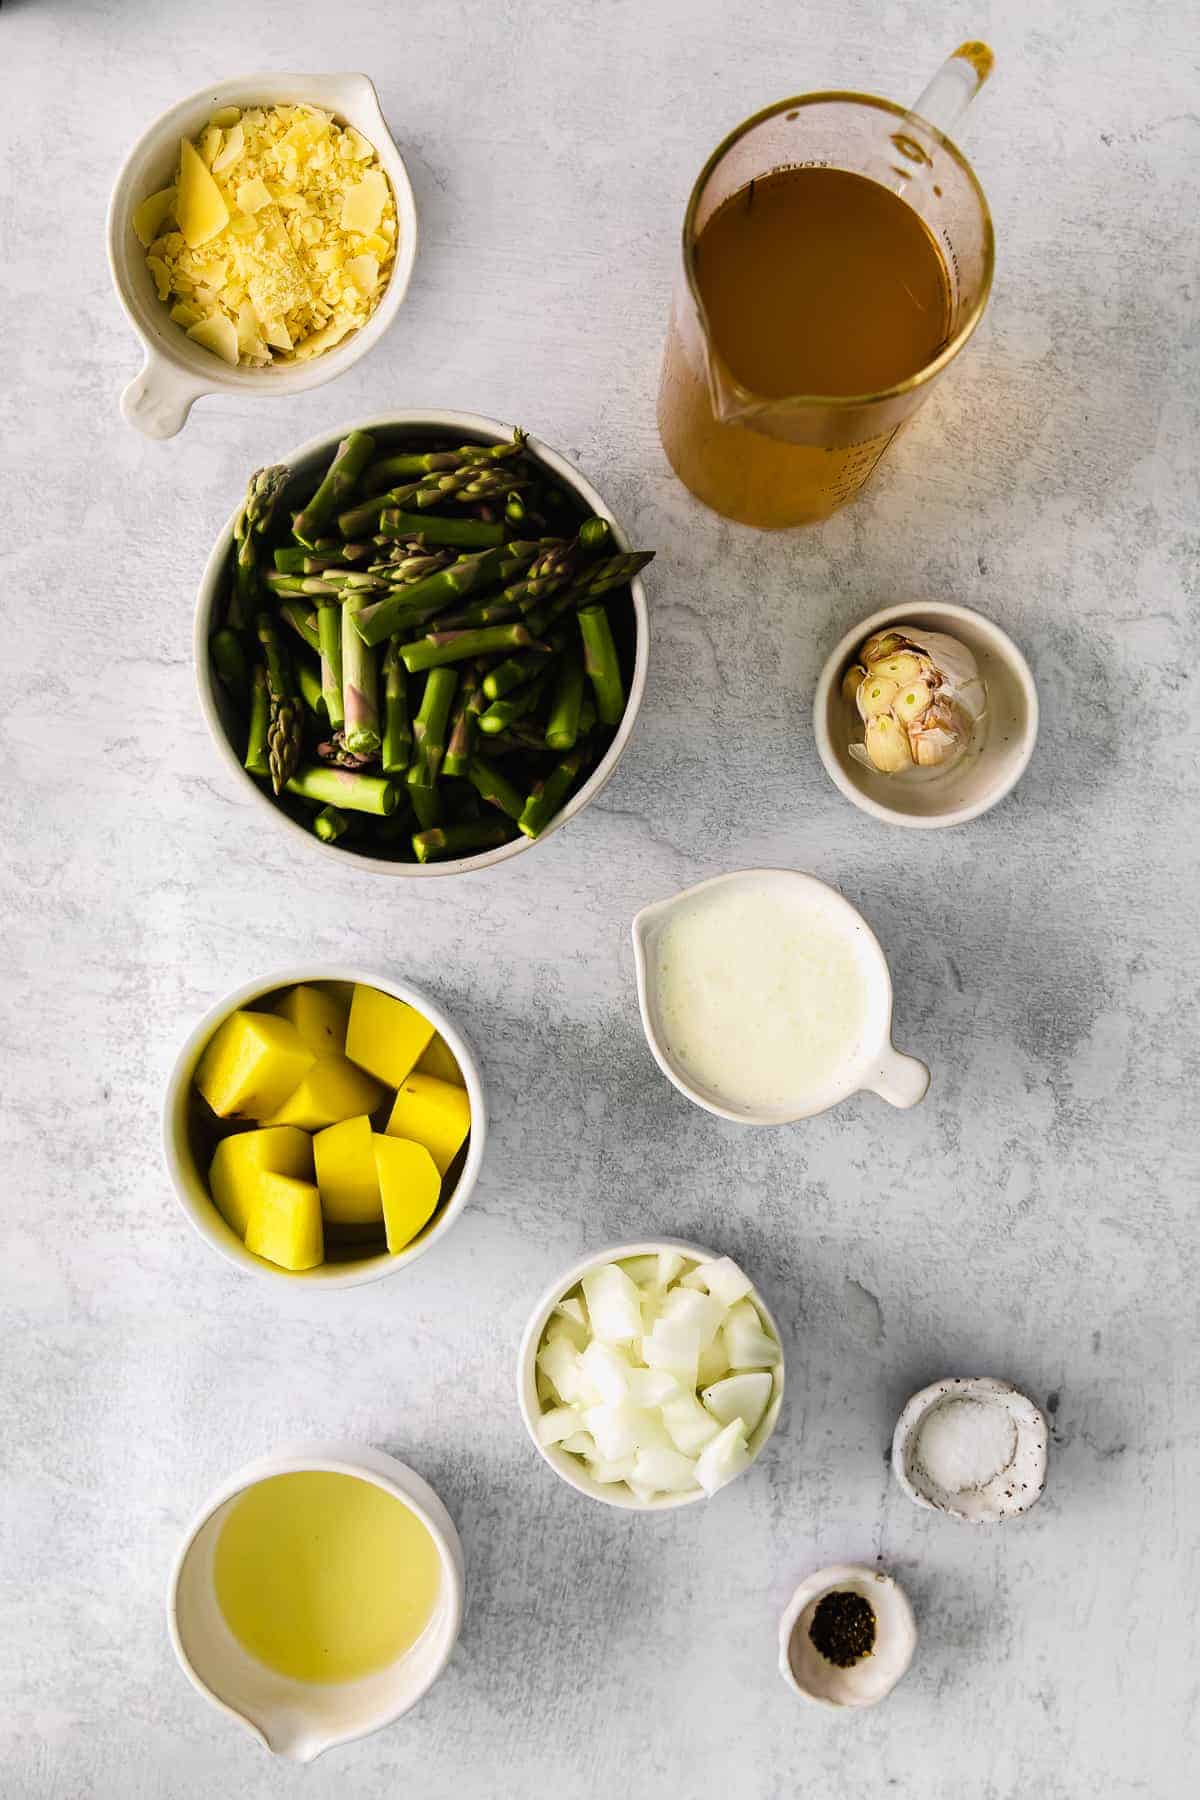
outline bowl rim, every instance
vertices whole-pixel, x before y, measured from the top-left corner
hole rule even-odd
[[[465,1605],[465,1583],[461,1539],[444,1503],[425,1477],[392,1453],[350,1440],[311,1440],[288,1443],[239,1467],[214,1487],[192,1514],[179,1539],[168,1577],[166,1601],[168,1635],[177,1663],[194,1688],[216,1708],[254,1736],[270,1751],[271,1747],[260,1726],[215,1693],[201,1677],[183,1645],[178,1616],[179,1585],[188,1559],[200,1533],[221,1508],[240,1494],[281,1474],[327,1472],[364,1480],[394,1496],[418,1516],[435,1542],[446,1586],[447,1607],[445,1641],[434,1662],[429,1678],[399,1709],[390,1709],[364,1729],[336,1735],[323,1744],[317,1754],[375,1733],[413,1709],[444,1673],[460,1634]],[[450,1524],[450,1535],[434,1510],[441,1510]]]
[[[303,1283],[307,1290],[344,1290],[387,1278],[410,1266],[441,1240],[463,1211],[478,1179],[487,1137],[487,1109],[482,1079],[475,1053],[455,1023],[424,990],[392,976],[349,964],[295,964],[240,984],[208,1008],[186,1036],[168,1076],[162,1110],[162,1145],[167,1171],[181,1207],[199,1236],[232,1266],[270,1282]],[[208,1192],[207,1179],[192,1157],[186,1139],[186,1109],[192,1076],[203,1049],[219,1025],[240,1006],[290,985],[332,981],[348,982],[375,988],[412,1006],[431,1022],[452,1050],[464,1079],[472,1112],[467,1156],[455,1187],[432,1226],[412,1244],[394,1255],[385,1251],[352,1263],[320,1265],[312,1271],[291,1271],[276,1267],[251,1253],[222,1218]],[[202,1203],[192,1189],[192,1181],[204,1196]]]
[[[419,226],[415,197],[405,159],[389,129],[374,83],[365,72],[352,70],[323,72],[262,70],[213,81],[178,99],[149,122],[129,148],[114,179],[106,212],[105,237],[110,276],[117,297],[146,354],[143,378],[157,367],[171,369],[175,384],[186,397],[183,419],[194,400],[208,393],[288,395],[310,390],[341,375],[368,352],[393,322],[409,286],[419,246]],[[401,237],[387,285],[369,319],[344,342],[310,361],[255,369],[224,365],[214,354],[197,350],[197,361],[183,353],[173,324],[159,335],[149,332],[130,291],[131,246],[126,231],[132,212],[131,192],[135,167],[158,143],[180,134],[186,120],[199,108],[251,102],[233,98],[248,91],[286,89],[290,85],[302,86],[313,94],[323,89],[328,98],[292,101],[326,107],[369,138],[392,187]],[[349,113],[356,108],[370,119],[357,126]],[[286,104],[282,98],[259,103]]]
[[[668,1511],[711,1498],[702,1491],[660,1496],[649,1502],[642,1501],[622,1483],[600,1484],[585,1475],[565,1453],[554,1454],[556,1447],[540,1444],[535,1425],[542,1412],[535,1385],[535,1358],[541,1335],[555,1305],[593,1267],[635,1256],[675,1250],[700,1263],[718,1260],[722,1254],[683,1239],[666,1237],[608,1246],[577,1260],[543,1291],[522,1333],[516,1361],[516,1384],[518,1405],[528,1436],[541,1457],[564,1483],[589,1499],[620,1509],[648,1514]],[[754,1463],[777,1427],[785,1391],[786,1351],[777,1319],[755,1283],[750,1294],[780,1346],[780,1361],[775,1370],[772,1395],[763,1418],[752,1435],[750,1463],[733,1480],[740,1479]]]
[[[208,649],[209,626],[232,540],[236,506],[220,531],[201,576],[194,616],[193,657],[201,710],[220,757],[274,820],[307,846],[336,861],[341,868],[410,879],[436,878],[496,867],[542,845],[597,797],[611,778],[632,736],[645,691],[650,647],[649,615],[642,578],[637,574],[629,584],[635,622],[634,663],[624,713],[603,759],[535,840],[521,834],[504,845],[472,856],[425,864],[400,862],[346,851],[322,841],[277,806],[244,769],[221,724],[214,697],[214,681]],[[485,415],[449,409],[404,408],[318,434],[280,458],[290,466],[333,449],[348,432],[417,427],[463,431],[496,443],[511,436],[512,427]],[[599,493],[562,453],[530,434],[528,447],[598,515],[608,520],[619,548],[628,548],[627,535]]]
[[[865,916],[837,887],[804,870],[778,866],[734,869],[703,880],[638,910],[631,922],[639,1012],[645,1040],[660,1070],[689,1101],[711,1114],[736,1124],[753,1127],[787,1126],[821,1114],[861,1092],[874,1092],[865,1079],[880,1060],[906,1054],[894,1050],[893,1037],[895,997],[889,961],[879,938]],[[849,1078],[818,1103],[784,1115],[758,1114],[725,1106],[693,1087],[673,1064],[651,1020],[646,945],[647,932],[653,916],[716,886],[763,876],[786,876],[828,894],[855,920],[865,935],[865,948],[874,966],[872,985],[881,999],[882,1027],[878,1040],[856,1060]]]
[[[1035,748],[1039,725],[1039,700],[1032,672],[1022,651],[1004,629],[985,615],[956,603],[913,599],[892,604],[875,612],[845,632],[821,668],[812,702],[812,725],[819,757],[830,779],[842,794],[861,810],[889,824],[916,829],[936,829],[966,823],[990,810],[1009,794],[1026,771]],[[855,647],[888,623],[924,618],[947,625],[968,623],[987,642],[992,652],[1007,665],[1020,688],[1025,705],[1025,719],[1020,748],[1005,778],[996,781],[976,800],[937,814],[911,815],[892,808],[868,795],[847,776],[833,748],[828,719],[830,695]]]

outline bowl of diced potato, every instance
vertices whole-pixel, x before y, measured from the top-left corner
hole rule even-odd
[[[248,983],[210,1009],[181,1049],[168,1085],[163,1131],[167,1166],[184,1210],[201,1236],[230,1262],[260,1276],[348,1287],[379,1279],[412,1263],[445,1234],[464,1207],[478,1175],[487,1126],[479,1067],[462,1033],[431,998],[403,982],[344,968],[301,968]]]

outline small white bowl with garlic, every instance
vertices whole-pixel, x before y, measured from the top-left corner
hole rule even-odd
[[[547,1289],[529,1319],[518,1354],[517,1398],[526,1428],[541,1456],[567,1484],[596,1501],[630,1510],[666,1510],[708,1498],[751,1465],[776,1427],[783,1398],[784,1360],[778,1325],[748,1277],[732,1260],[681,1240],[653,1240],[617,1246],[580,1259]]]

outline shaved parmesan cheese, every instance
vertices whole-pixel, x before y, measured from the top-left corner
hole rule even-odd
[[[373,233],[378,230],[389,191],[385,177],[378,169],[365,174],[360,181],[346,192],[342,207],[341,224],[343,230],[365,234]]]
[[[205,244],[223,230],[229,219],[229,209],[214,179],[193,145],[183,138],[180,145],[180,168],[174,212],[187,248],[194,250]]]
[[[226,134],[224,144],[212,161],[211,167],[214,175],[221,173],[239,160],[244,152],[244,132],[241,124],[235,124]]]
[[[132,224],[135,234],[144,248],[149,248],[157,237],[164,222],[171,214],[176,196],[176,190],[172,185],[148,197],[135,208],[132,214]]]
[[[238,331],[232,320],[220,313],[215,313],[189,328],[186,335],[202,347],[219,356],[227,363],[236,366],[239,359]]]

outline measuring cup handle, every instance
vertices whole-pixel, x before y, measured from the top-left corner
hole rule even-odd
[[[994,64],[993,52],[981,41],[967,41],[960,45],[941,67],[909,110],[946,136],[991,74]]]

